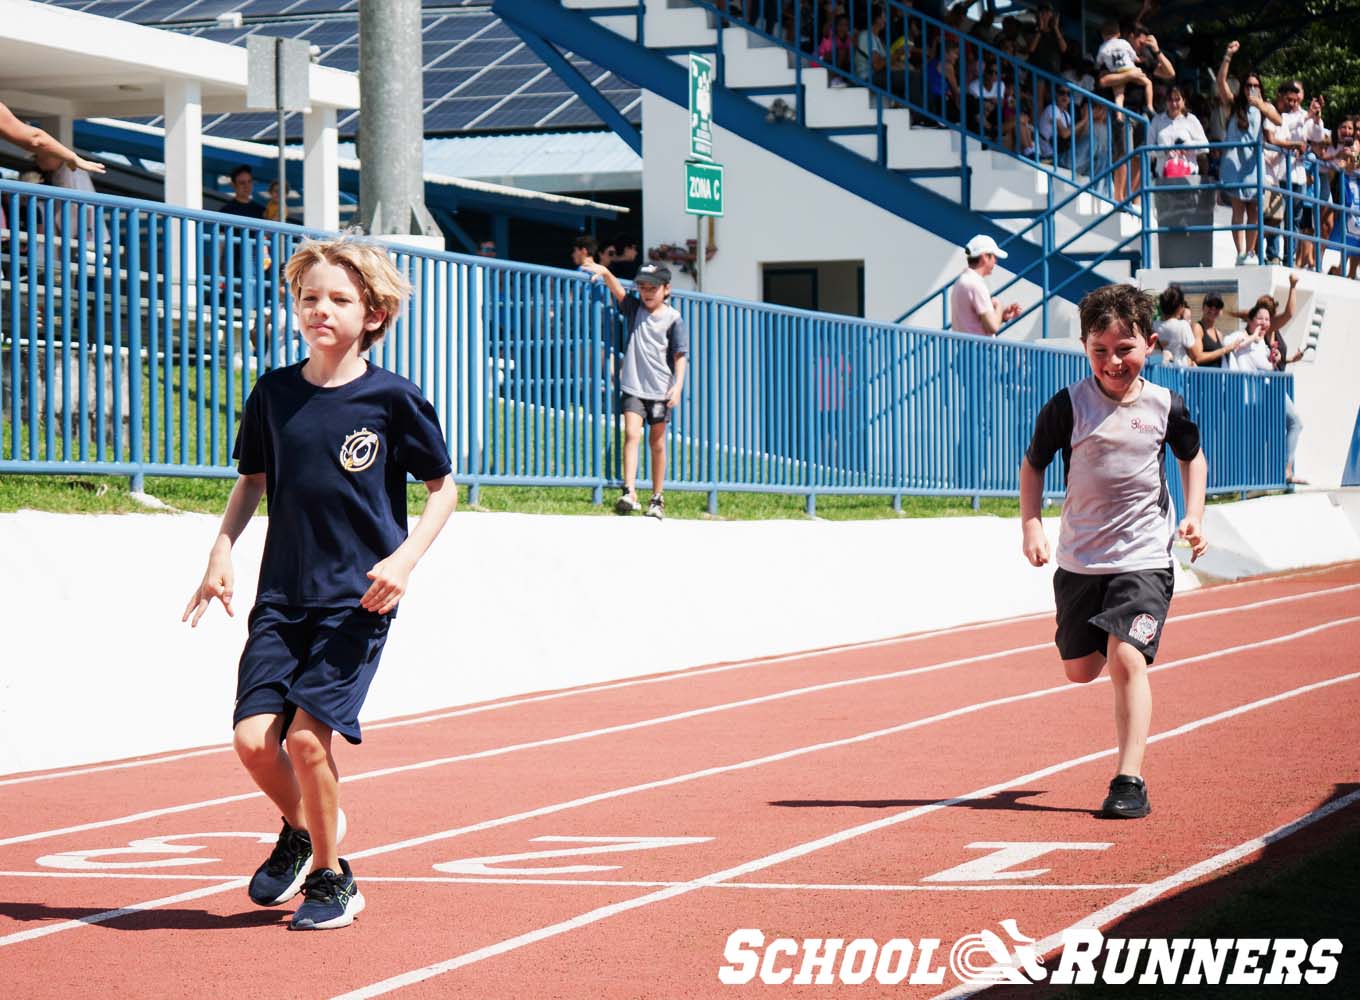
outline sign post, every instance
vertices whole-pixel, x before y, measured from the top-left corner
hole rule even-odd
[[[697,231],[694,273],[696,288],[702,291],[702,275],[707,253],[704,224],[704,216],[714,217],[723,215],[723,167],[713,161],[713,61],[701,55],[689,53],[689,154],[686,161],[685,178],[685,212],[696,217]]]
[[[277,114],[279,221],[287,221],[287,194],[284,117],[287,112],[310,112],[309,87],[310,45],[306,40],[256,35],[247,36],[248,66],[247,107],[251,109],[274,109]]]

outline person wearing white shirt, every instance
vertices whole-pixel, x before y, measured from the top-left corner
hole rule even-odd
[[[1173,86],[1168,92],[1164,111],[1152,118],[1149,129],[1152,144],[1158,146],[1172,146],[1180,144],[1192,147],[1209,142],[1204,129],[1198,118],[1187,110],[1184,95],[1179,86]],[[1190,166],[1190,173],[1195,176],[1201,173],[1201,161],[1207,156],[1207,149],[1187,149],[1186,161]],[[1170,158],[1167,153],[1159,153],[1154,159],[1154,167],[1160,176],[1166,176],[1165,170]]]
[[[1190,311],[1181,287],[1172,284],[1159,296],[1159,310],[1162,318],[1154,327],[1158,346],[1161,350],[1163,362],[1184,367],[1193,367],[1195,363],[1190,352],[1195,339],[1194,331],[1189,321]]]
[[[1271,185],[1303,195],[1310,195],[1310,167],[1305,158],[1310,142],[1323,142],[1326,132],[1321,121],[1321,105],[1317,105],[1316,116],[1303,109],[1304,89],[1301,81],[1293,80],[1280,84],[1276,102],[1280,113],[1281,123],[1265,125],[1265,139],[1276,148],[1267,148],[1264,159]],[[1313,235],[1315,209],[1312,203],[1296,199],[1291,207],[1286,198],[1283,228],[1307,235]],[[1297,266],[1306,266],[1296,260],[1292,236],[1286,254],[1282,254],[1280,233],[1268,236],[1268,261],[1274,263],[1293,263]]]
[[[1086,116],[1081,117],[1074,128],[1071,110],[1071,93],[1066,87],[1059,87],[1055,96],[1055,103],[1048,105],[1040,115],[1037,128],[1039,153],[1042,157],[1053,159],[1058,166],[1071,166],[1073,158],[1073,135],[1080,136],[1086,129]]]

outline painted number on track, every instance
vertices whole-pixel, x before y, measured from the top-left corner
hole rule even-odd
[[[1034,878],[1048,873],[1051,869],[1043,868],[1016,870],[1011,866],[1027,863],[1045,854],[1057,851],[1098,851],[1107,849],[1113,845],[1108,843],[1057,842],[975,842],[966,846],[970,850],[989,850],[988,854],[923,878],[927,882],[972,882],[1003,881]]]
[[[512,863],[533,862],[551,859],[641,851],[703,843],[714,839],[709,837],[621,837],[599,836],[543,836],[532,839],[531,843],[559,843],[596,845],[461,859],[439,863],[433,866],[438,871],[462,875],[525,875],[594,873],[617,870],[621,865],[541,865],[506,867]]]
[[[36,859],[37,864],[44,867],[68,870],[91,871],[180,867],[216,863],[218,858],[185,856],[203,850],[206,845],[196,842],[210,839],[243,838],[262,844],[273,844],[277,838],[277,833],[208,832],[192,834],[167,835],[133,840],[124,847],[91,849],[65,852],[43,856]],[[147,860],[147,855],[161,855]],[[103,858],[117,858],[111,861],[99,860]],[[190,841],[187,843],[172,843],[172,841]]]

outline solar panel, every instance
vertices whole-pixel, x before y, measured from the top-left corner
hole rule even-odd
[[[422,14],[423,97],[426,133],[528,131],[540,128],[598,128],[604,124],[490,8],[490,0],[442,0],[438,10]],[[244,46],[250,33],[301,38],[320,48],[320,64],[351,72],[359,69],[358,0],[40,0],[52,5],[174,30],[222,43]],[[639,89],[585,60],[568,54],[567,58],[609,100],[636,124],[640,119]],[[242,113],[222,116],[204,115],[205,134],[235,138],[272,137],[277,124],[273,114]],[[357,135],[359,114],[343,111],[337,116],[340,135],[347,138]],[[230,11],[241,12],[245,23],[241,29],[217,27],[215,15]],[[289,138],[302,138],[302,116],[291,115],[285,124]],[[164,124],[158,117],[143,120],[155,125]]]

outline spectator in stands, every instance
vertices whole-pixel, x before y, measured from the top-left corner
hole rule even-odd
[[[52,154],[66,167],[100,175],[105,172],[105,167],[100,163],[83,158],[59,142],[44,130],[29,124],[16,117],[5,103],[0,102],[0,137],[14,144],[26,152],[33,154]]]
[[[637,271],[638,245],[637,240],[627,234],[620,233],[600,252],[600,262],[610,269],[615,275],[621,278],[630,279]]]
[[[1000,80],[995,61],[989,60],[985,63],[981,77],[972,81],[968,86],[968,93],[972,100],[968,103],[973,114],[971,125],[973,130],[994,139],[1000,138],[1005,127],[1005,112],[1008,96],[1005,86]]]
[[[1173,146],[1181,144],[1191,147],[1209,142],[1199,118],[1188,111],[1183,92],[1179,86],[1172,86],[1167,92],[1165,110],[1157,114],[1149,124],[1150,144],[1158,146]],[[1153,159],[1153,167],[1161,177],[1199,175],[1208,150],[1190,148],[1185,155],[1176,157],[1173,153],[1159,153]],[[1186,172],[1181,173],[1173,168],[1173,173],[1168,173],[1168,166],[1173,163],[1185,164]]]
[[[1038,124],[1038,148],[1040,156],[1045,159],[1050,159],[1059,166],[1072,167],[1075,141],[1085,134],[1088,120],[1083,115],[1074,126],[1071,109],[1071,92],[1065,85],[1056,89],[1055,102],[1044,109],[1040,116]]]
[[[233,169],[229,175],[233,191],[233,198],[218,210],[223,213],[250,219],[264,219],[265,208],[253,200],[254,181],[252,169],[247,165],[243,164]]]
[[[279,182],[276,180],[271,182],[268,188],[268,199],[264,209],[263,218],[270,221],[281,221],[279,198]]]
[[[873,7],[869,25],[857,35],[854,61],[856,75],[875,84],[895,96],[906,97],[905,77],[901,66],[893,67],[886,39],[887,14],[880,3]]]
[[[46,185],[82,193],[95,194],[95,188],[89,171],[79,167],[71,167],[56,153],[44,150],[34,154],[34,165]],[[87,205],[82,213],[74,205],[66,210],[59,204],[53,208],[52,231],[57,236],[62,235],[62,217],[68,213],[73,214],[80,221],[77,227],[79,234],[88,239],[93,233],[95,210],[93,205]]]
[[[1341,174],[1340,163],[1343,153],[1355,147],[1355,121],[1346,116],[1338,121],[1333,138],[1318,151],[1317,156],[1324,195],[1328,203],[1321,211],[1321,232],[1326,239],[1330,240],[1337,215],[1336,207],[1342,203],[1340,183]]]
[[[1287,355],[1287,347],[1278,332],[1272,332],[1273,314],[1267,305],[1258,303],[1250,312],[1247,328],[1225,337],[1225,346],[1229,346],[1228,367],[1235,370],[1250,372],[1269,372],[1284,369],[1285,365],[1298,361],[1303,356],[1303,351],[1296,352],[1292,357]],[[1285,479],[1288,484],[1306,484],[1305,480],[1295,478],[1293,467],[1298,441],[1303,425],[1292,399],[1286,394],[1285,404],[1286,436],[1286,456]]]
[[[820,61],[829,71],[829,85],[833,87],[843,87],[847,85],[847,76],[852,70],[853,44],[850,34],[850,21],[848,15],[840,14],[835,18],[833,34],[822,41],[817,54]]]
[[[1190,310],[1182,290],[1178,285],[1172,284],[1159,296],[1159,320],[1153,327],[1162,362],[1190,368],[1195,365],[1191,349],[1195,339],[1195,335],[1190,323]]]
[[[1268,294],[1260,296],[1249,310],[1229,312],[1231,316],[1245,321],[1250,319],[1261,308],[1267,309],[1271,315],[1270,331],[1278,331],[1288,324],[1295,315],[1297,303],[1297,287],[1300,277],[1292,272],[1289,277],[1289,288],[1286,302],[1282,310],[1276,299]]]
[[[478,250],[478,256],[486,258],[496,258],[498,254],[496,242],[491,239],[486,239],[481,241]]]
[[[944,45],[942,55],[927,65],[927,107],[931,113],[941,116],[946,122],[956,123],[960,120],[959,105],[961,94],[958,78],[959,48],[957,43],[950,42]]]
[[[575,238],[572,243],[570,255],[573,266],[582,271],[588,271],[593,274],[595,270],[590,265],[597,263],[598,243],[595,238],[588,235],[582,235]]]
[[[1022,309],[1018,302],[1005,305],[994,302],[983,280],[994,271],[998,259],[1004,259],[1009,255],[1000,249],[992,237],[980,234],[970,239],[964,248],[968,264],[952,287],[950,294],[950,326],[954,331],[990,336],[998,334],[1003,325],[1016,318]]]
[[[1360,264],[1360,156],[1356,145],[1352,145],[1335,160],[1338,167],[1339,208],[1330,241],[1340,246],[1342,261],[1336,273],[1345,272],[1348,277],[1355,278]]]
[[[1303,108],[1304,88],[1299,80],[1282,82],[1277,91],[1276,108],[1279,113],[1279,123],[1265,123],[1265,138],[1270,145],[1264,155],[1271,185],[1294,194],[1305,195],[1310,191],[1310,171],[1305,159],[1310,143],[1324,141],[1326,131],[1321,122],[1321,104],[1317,105],[1316,116]],[[1275,195],[1272,200],[1281,199],[1280,214],[1285,229],[1309,236],[1315,231],[1313,206],[1305,201]],[[1267,262],[1276,264],[1287,263],[1293,266],[1305,266],[1297,261],[1292,237],[1285,244],[1279,232],[1267,235]]]
[[[1102,43],[1097,52],[1096,59],[1100,87],[1111,91],[1111,100],[1120,107],[1126,106],[1126,87],[1138,87],[1143,89],[1145,96],[1144,106],[1152,106],[1154,98],[1151,78],[1138,66],[1138,56],[1130,42],[1122,37],[1120,25],[1111,19],[1102,25]]]
[[[1062,32],[1061,24],[1050,2],[1045,0],[1038,7],[1035,29],[1031,34],[1025,48],[1024,57],[1026,61],[1048,74],[1059,75],[1063,69],[1063,62],[1068,46]],[[1037,81],[1037,101],[1040,108],[1048,108],[1048,81],[1041,75]]]
[[[1247,229],[1233,228],[1233,238],[1237,253],[1236,264],[1240,266],[1257,259],[1257,245],[1258,196],[1261,175],[1256,146],[1260,138],[1263,119],[1278,125],[1281,119],[1278,111],[1261,96],[1260,75],[1253,70],[1241,75],[1236,95],[1229,87],[1228,75],[1232,59],[1241,46],[1233,40],[1227,47],[1217,73],[1216,82],[1219,100],[1229,113],[1225,141],[1240,144],[1225,151],[1220,167],[1220,180],[1227,190],[1232,208],[1231,223],[1235,228],[1246,224]]]
[[[1195,341],[1190,348],[1190,355],[1197,366],[1220,368],[1223,364],[1223,358],[1230,349],[1224,346],[1223,339],[1216,326],[1224,305],[1222,298],[1216,293],[1210,293],[1203,299],[1201,319],[1194,324]]]
[[[1298,440],[1301,434],[1303,423],[1291,396],[1286,392],[1285,399],[1286,441],[1286,455],[1285,478],[1287,485],[1307,485],[1307,480],[1296,477],[1294,471]],[[1262,341],[1268,352],[1268,358],[1274,370],[1283,372],[1288,364],[1298,363],[1304,355],[1306,348],[1300,348],[1291,355],[1282,334],[1272,325],[1265,334]]]

